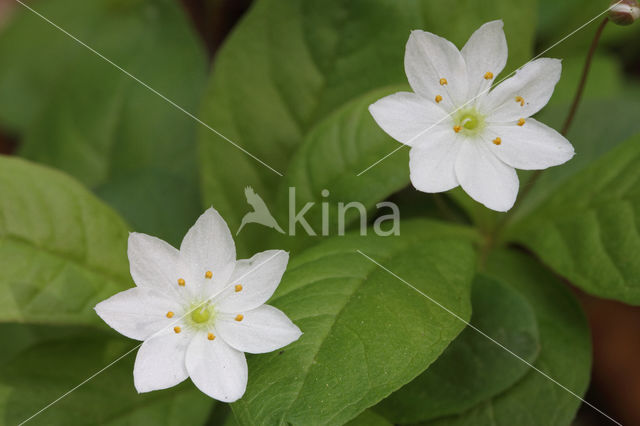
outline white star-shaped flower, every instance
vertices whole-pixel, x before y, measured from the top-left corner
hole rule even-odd
[[[369,110],[382,129],[398,141],[410,147],[410,175],[412,184],[420,191],[431,193],[447,191],[460,185],[472,198],[493,210],[506,211],[513,206],[520,186],[515,168],[528,170],[543,169],[564,163],[574,156],[574,148],[564,137],[554,130],[530,117],[546,105],[561,75],[561,61],[556,59],[543,58],[532,61],[520,69],[515,75],[488,91],[494,81],[506,64],[508,54],[502,21],[493,21],[483,25],[473,34],[461,51],[448,40],[424,31],[412,31],[406,47],[405,70],[410,84],[415,93],[399,92],[381,99],[370,106]]]
[[[245,393],[248,371],[244,353],[266,353],[287,345],[300,337],[301,331],[278,309],[264,304],[277,288],[288,263],[288,253],[280,250],[271,250],[260,253],[247,260],[236,260],[235,244],[226,223],[212,207],[202,215],[184,237],[179,251],[158,238],[138,233],[130,234],[128,248],[131,275],[137,286],[119,293],[100,303],[94,309],[107,324],[123,335],[143,342],[137,354],[134,369],[134,384],[139,393],[166,388],[176,385],[189,377],[200,390],[211,397],[224,402],[234,402]]]

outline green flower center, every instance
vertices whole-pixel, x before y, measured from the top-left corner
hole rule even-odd
[[[479,120],[478,119],[475,115],[467,114],[462,117],[461,122],[461,126],[469,130],[472,130],[477,128],[479,124]]]
[[[206,304],[197,308],[191,312],[191,318],[194,323],[201,324],[207,322],[212,318],[213,314],[213,308]]]
[[[476,110],[474,109],[465,109],[454,115],[454,129],[457,133],[461,130],[468,135],[474,135],[481,131],[485,126],[485,117]]]

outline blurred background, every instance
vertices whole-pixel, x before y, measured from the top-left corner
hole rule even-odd
[[[589,319],[593,336],[594,359],[591,386],[585,398],[625,424],[640,425],[640,309],[617,302],[598,299],[575,290]],[[583,116],[598,115],[605,113],[632,118],[635,123],[640,122],[640,110],[637,102],[640,84],[640,23],[631,28],[621,28],[610,25],[606,30],[597,55],[580,112]],[[206,74],[216,59],[216,53],[229,33],[251,5],[251,0],[174,0],[185,11],[208,57],[201,70],[177,84],[190,86],[197,98],[184,100],[197,111],[198,104],[197,93],[205,90]],[[535,51],[540,52],[608,6],[607,1],[541,0],[538,7]],[[578,75],[598,21],[591,25],[545,55],[563,58],[565,75]],[[7,154],[30,149],[23,141],[30,136],[23,131],[19,118],[0,121],[0,152]],[[554,97],[555,102],[546,113],[547,120],[556,125],[562,121],[577,83],[576,78],[563,78]],[[0,33],[22,6],[12,0],[0,0]],[[591,425],[606,424],[606,420],[591,409],[583,407],[574,422],[578,425]],[[109,188],[101,188],[96,177],[97,193],[108,200],[112,196]],[[175,234],[166,237],[175,241],[184,230],[178,229]],[[127,218],[132,223],[136,222],[135,212],[131,211]],[[199,208],[194,208],[190,216],[195,218]],[[610,130],[618,131],[615,119]],[[43,22],[34,20],[35,25],[48,25]],[[69,39],[61,38],[63,43],[74,43]],[[100,61],[96,67],[109,67]],[[621,93],[625,95],[625,102],[619,101]],[[114,41],[120,43],[130,42],[124,39]],[[8,64],[0,64],[3,69]],[[173,220],[169,217],[162,220]]]

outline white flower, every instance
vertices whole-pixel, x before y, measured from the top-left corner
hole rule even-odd
[[[567,162],[575,154],[572,145],[558,132],[529,117],[539,111],[549,100],[561,73],[561,62],[555,59],[541,58],[528,63],[513,76],[487,92],[506,64],[507,48],[502,21],[493,21],[485,24],[474,33],[461,51],[445,39],[424,31],[413,31],[408,41],[405,56],[405,70],[410,84],[415,93],[399,92],[381,99],[370,106],[369,110],[382,129],[398,141],[411,147],[409,164],[411,181],[417,190],[431,193],[447,191],[460,185],[473,199],[494,210],[506,211],[514,205],[519,186],[515,168],[528,170],[541,169]]]
[[[184,237],[179,251],[162,240],[144,234],[132,233],[129,238],[128,253],[131,274],[137,287],[119,293],[95,306],[97,313],[107,324],[125,336],[143,341],[136,358],[134,369],[134,385],[140,393],[174,386],[189,377],[202,392],[220,401],[231,402],[240,398],[245,392],[248,373],[244,352],[255,353],[269,352],[287,345],[300,337],[301,331],[278,309],[264,304],[277,288],[288,263],[288,254],[280,250],[272,250],[259,253],[247,260],[236,260],[235,245],[226,223],[212,207],[202,215]]]

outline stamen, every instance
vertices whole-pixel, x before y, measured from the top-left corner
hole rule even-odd
[[[175,314],[171,311],[169,311],[168,313],[167,311],[166,317],[168,318],[172,318],[174,315]]]
[[[454,133],[459,133],[462,129],[462,127],[458,125],[455,125],[453,128],[453,130],[456,132]]]
[[[488,80],[493,79],[494,76],[492,72],[489,71],[485,73],[484,78],[484,79]]]
[[[524,107],[525,103],[524,98],[520,96],[516,96],[515,101],[519,103],[520,103],[521,107]]]
[[[242,314],[238,314],[235,318],[235,320],[239,322],[243,320],[244,316]]]
[[[212,275],[212,271],[206,271],[205,276],[205,278],[210,279],[211,279],[213,274]]]
[[[517,123],[519,127],[520,126],[523,126],[525,124],[525,120],[524,118],[520,118]]]
[[[448,82],[446,78],[440,78],[439,83],[443,86],[448,84]]]
[[[440,103],[443,99],[444,98],[440,95],[436,95],[435,99],[436,103]]]
[[[235,285],[235,292],[240,292],[243,288],[243,286],[239,284],[237,285]]]
[[[492,142],[496,145],[500,145],[501,143],[501,139],[500,137],[496,137]]]
[[[178,284],[181,286],[185,286],[186,283],[184,279],[183,278],[179,278],[178,280]]]
[[[181,328],[179,326],[175,326],[177,327],[174,327],[174,332],[177,334],[181,332]]]
[[[208,333],[208,337],[207,335],[208,340],[212,341],[213,340],[217,337],[212,333]]]

